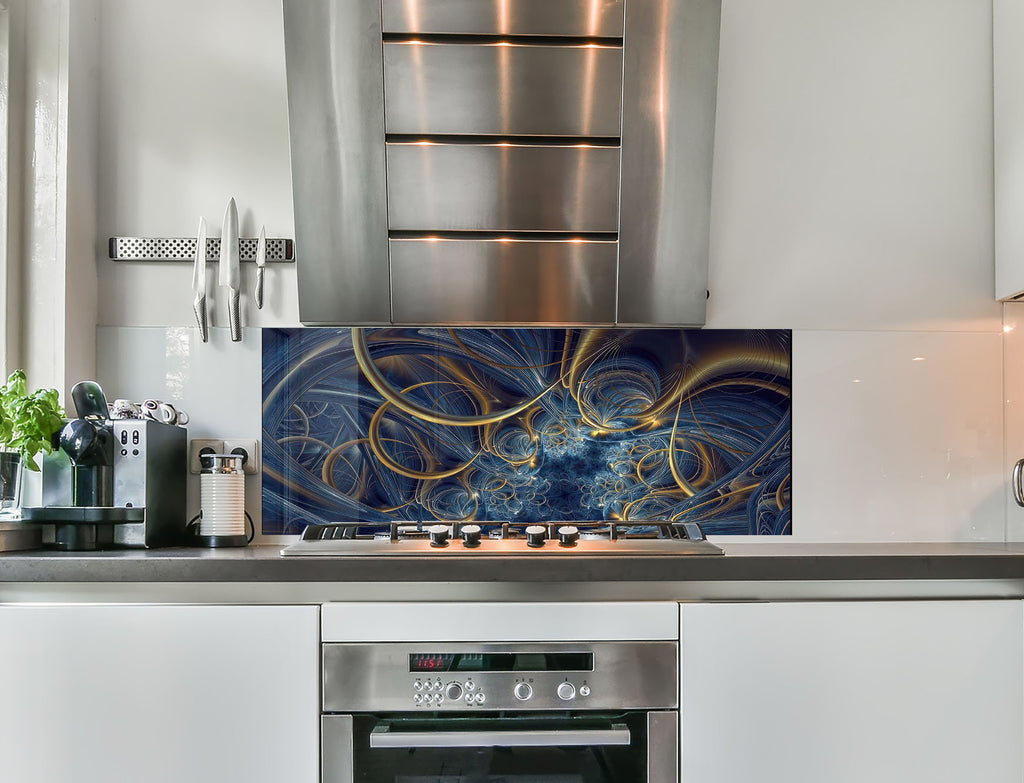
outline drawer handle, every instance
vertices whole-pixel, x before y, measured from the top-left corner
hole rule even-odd
[[[1012,489],[1015,501],[1019,506],[1024,507],[1024,486],[1022,486],[1022,474],[1024,474],[1024,459],[1021,459],[1014,465],[1012,477]]]
[[[369,742],[371,748],[431,748],[454,747],[540,747],[629,745],[631,741],[629,728],[623,724],[614,724],[608,729],[575,729],[547,731],[514,730],[506,731],[404,731],[392,732],[388,724],[380,724],[371,731]]]

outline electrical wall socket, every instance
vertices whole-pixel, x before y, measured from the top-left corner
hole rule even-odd
[[[244,457],[243,470],[244,474],[256,474],[260,472],[260,464],[259,441],[256,439],[251,439],[225,438],[223,442],[224,453],[228,454],[237,453],[242,453]]]
[[[189,472],[192,474],[199,474],[201,470],[200,454],[205,452],[208,453],[224,453],[225,443],[223,440],[213,439],[197,439],[190,440],[189,449]]]

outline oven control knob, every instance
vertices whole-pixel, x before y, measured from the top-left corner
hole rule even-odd
[[[564,701],[569,701],[575,698],[576,690],[573,684],[569,682],[562,682],[557,687],[556,691],[558,698]]]
[[[452,682],[447,684],[445,691],[445,697],[451,701],[457,701],[462,697],[463,691],[462,685],[457,682]]]
[[[517,700],[522,701],[527,701],[533,696],[533,688],[527,682],[519,682],[514,687],[514,695]]]
[[[590,687],[586,685],[582,685],[579,690],[579,696],[586,697],[590,695],[591,691]]]
[[[439,524],[430,526],[427,529],[430,539],[430,545],[433,547],[444,547],[448,545],[449,527],[445,525]]]
[[[575,546],[577,541],[579,538],[579,532],[576,526],[569,525],[565,525],[560,527],[556,530],[559,537],[559,542],[561,546]]]
[[[527,545],[530,547],[542,547],[546,538],[546,528],[542,525],[531,525],[525,528],[525,532],[527,539]]]
[[[468,548],[473,548],[480,545],[481,529],[479,525],[466,525],[461,527],[460,531],[463,539],[464,546]]]

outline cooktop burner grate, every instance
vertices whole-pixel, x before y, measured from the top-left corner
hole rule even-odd
[[[308,525],[298,542],[282,549],[281,555],[339,556],[360,555],[503,555],[524,554],[572,556],[578,554],[637,555],[722,554],[722,550],[707,541],[699,524],[695,522],[674,522],[666,520],[622,521],[566,521],[539,523],[491,522],[393,522],[388,525],[369,525],[358,521]]]

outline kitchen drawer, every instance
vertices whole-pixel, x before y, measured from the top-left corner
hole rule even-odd
[[[398,324],[438,323],[614,322],[617,244],[611,241],[594,241],[394,239],[390,241],[391,252],[393,321]]]
[[[592,45],[558,46],[499,43],[456,44],[421,42],[384,43],[385,109],[386,131],[393,134],[451,134],[619,137],[623,59],[621,47]]]
[[[383,29],[385,33],[456,34],[557,36],[621,37],[623,33],[623,0],[512,0],[382,0]]]
[[[618,223],[619,148],[581,145],[549,146],[483,144],[388,143],[387,150],[388,221],[390,230],[433,231],[520,231],[617,232]]]

